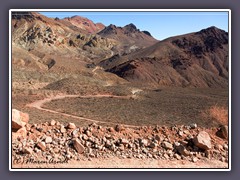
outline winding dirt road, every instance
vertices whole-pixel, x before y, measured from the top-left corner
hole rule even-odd
[[[113,123],[104,121],[100,121],[88,118],[81,117],[65,113],[60,112],[45,108],[42,107],[45,103],[50,102],[53,100],[68,98],[103,98],[101,97],[115,98],[128,99],[134,96],[128,95],[130,96],[118,96],[106,94],[101,94],[103,95],[97,94],[99,95],[87,95],[83,96],[75,95],[58,95],[51,97],[50,97],[40,100],[34,102],[26,105],[26,107],[35,108],[39,110],[48,112],[62,115],[68,117],[77,119],[84,120],[96,123],[104,123],[109,124],[116,125],[116,123]],[[124,124],[120,124],[126,127],[140,127],[138,126]]]

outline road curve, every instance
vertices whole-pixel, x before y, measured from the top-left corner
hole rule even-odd
[[[76,119],[84,120],[96,123],[105,123],[115,125],[119,123],[105,122],[107,121],[100,121],[88,118],[81,117],[74,115],[69,114],[60,112],[45,108],[42,107],[45,103],[50,102],[53,100],[68,98],[78,98],[76,97],[85,98],[100,98],[104,97],[115,98],[128,99],[133,96],[118,96],[106,94],[99,94],[95,95],[87,95],[83,96],[75,95],[58,95],[51,97],[46,98],[41,100],[38,100],[32,103],[26,105],[26,107],[35,108],[39,110],[48,112],[62,115],[68,117]],[[140,127],[138,126],[124,124],[120,124],[126,127]]]

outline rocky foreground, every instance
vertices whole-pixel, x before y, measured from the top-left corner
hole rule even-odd
[[[197,124],[193,124],[182,126],[163,127],[157,126],[147,126],[130,128],[119,125],[112,127],[104,127],[93,123],[86,127],[77,127],[74,123],[62,124],[54,120],[39,124],[29,124],[29,115],[14,109],[12,111],[12,159],[13,165],[21,163],[23,164],[34,163],[40,164],[47,163],[67,163],[71,160],[80,161],[85,160],[94,162],[96,158],[105,159],[116,157],[123,159],[140,159],[148,161],[152,159],[159,160],[183,160],[195,163],[206,160],[220,161],[228,163],[228,126],[223,126],[216,128],[203,129],[197,126]]]

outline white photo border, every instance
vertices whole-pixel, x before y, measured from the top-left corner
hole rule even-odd
[[[10,9],[9,12],[9,171],[231,171],[231,143],[232,145],[231,136],[231,79],[231,23],[231,9]],[[228,114],[229,118],[229,127],[228,125],[229,135],[228,143],[229,147],[228,154],[229,155],[228,168],[221,169],[219,168],[178,168],[180,169],[174,168],[117,168],[88,168],[90,169],[82,168],[42,168],[44,169],[36,168],[12,168],[12,132],[11,128],[12,110],[12,62],[12,36],[11,32],[12,32],[11,28],[12,12],[228,12],[228,18],[229,52],[229,89],[228,87],[229,93],[229,102],[228,100],[229,108]]]

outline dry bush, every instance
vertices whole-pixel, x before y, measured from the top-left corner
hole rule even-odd
[[[218,123],[220,125],[228,125],[228,109],[226,107],[214,105],[204,112],[202,114],[205,118],[209,118],[214,121]]]

